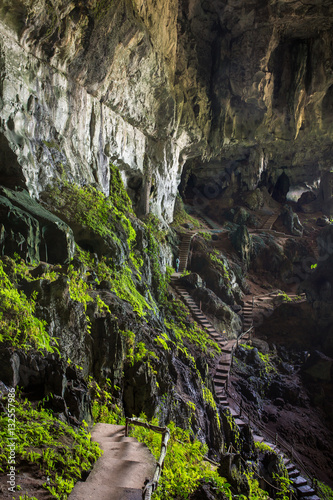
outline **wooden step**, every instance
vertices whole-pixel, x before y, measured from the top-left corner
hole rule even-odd
[[[307,495],[303,497],[303,500],[322,500],[318,495],[314,494],[314,495],[307,496],[309,495]]]
[[[292,482],[293,486],[298,487],[303,486],[307,484],[307,480],[303,477],[302,476],[298,476],[294,478],[293,477]]]
[[[218,387],[225,387],[225,381],[218,380],[215,382],[214,380],[214,385]]]
[[[239,418],[235,418],[235,422],[238,427],[240,427],[240,428],[245,426],[247,424],[244,421]]]
[[[238,419],[240,416],[240,415],[239,411],[232,409],[234,408],[229,408],[231,414],[234,418]]]
[[[316,493],[312,487],[307,484],[306,485],[298,487],[296,487],[297,492],[298,494],[301,498],[310,496],[315,494]]]
[[[264,440],[265,439],[261,436],[253,434],[253,440],[256,442],[262,443]]]
[[[293,470],[288,471],[288,474],[290,479],[295,478],[300,475],[300,471],[298,469],[294,468]]]
[[[229,370],[228,368],[220,369],[218,368],[215,373],[215,376],[220,376],[218,377],[225,376],[228,374]]]

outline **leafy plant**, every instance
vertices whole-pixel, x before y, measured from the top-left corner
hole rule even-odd
[[[287,475],[285,476],[274,473],[273,474],[273,478],[275,481],[279,490],[276,494],[276,498],[280,499],[281,500],[289,500],[290,498],[290,486],[292,482]]]
[[[84,426],[77,430],[65,423],[53,417],[51,413],[42,408],[38,409],[34,408],[31,402],[17,398],[13,403],[15,407],[16,465],[19,470],[21,465],[28,461],[41,470],[43,474],[49,477],[48,481],[42,486],[50,492],[55,499],[65,500],[72,489],[76,481],[81,479],[82,472],[90,470],[93,464],[102,453],[97,443],[90,441],[90,435]],[[1,449],[6,449],[7,443],[8,416],[4,412],[0,416],[0,443]],[[8,466],[7,462],[8,458],[5,454],[0,456],[0,466],[2,471],[6,471]],[[29,498],[26,494],[23,498]]]
[[[171,421],[168,425],[171,432],[171,436],[168,445],[166,457],[163,472],[158,489],[153,495],[153,500],[168,500],[172,498],[187,499],[197,488],[201,481],[214,484],[216,493],[223,492],[227,497],[231,499],[230,485],[217,472],[204,458],[207,452],[207,446],[194,439],[190,430],[184,430],[178,427]],[[161,439],[160,435],[142,427],[133,427],[130,434],[135,437],[140,441],[145,443],[157,459],[160,453]],[[141,413],[140,418],[146,422],[146,416]],[[154,419],[151,423],[158,426],[158,420]]]
[[[112,385],[108,379],[106,381],[106,387],[102,388],[99,385],[92,377],[90,377],[88,386],[92,402],[92,415],[95,423],[100,422],[114,424],[125,425],[125,418],[121,409],[116,401],[115,394],[120,388]]]
[[[0,260],[0,277],[1,281],[0,296],[0,342],[4,342],[13,347],[27,350],[34,347],[42,351],[46,351],[51,352],[58,351],[56,339],[50,337],[46,330],[46,322],[39,319],[35,316],[35,311],[37,294],[35,291],[30,298],[29,298],[12,283],[5,271],[2,263]]]

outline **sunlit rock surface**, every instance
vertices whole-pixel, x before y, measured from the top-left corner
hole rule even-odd
[[[152,1],[112,2],[55,0],[52,4],[47,1],[18,0],[14,3],[3,0],[0,5],[1,124],[0,128],[1,182],[9,187],[18,181],[37,197],[47,184],[64,175],[76,182],[97,183],[107,195],[109,188],[109,162],[113,161],[120,166],[138,211],[145,212],[148,208],[167,221],[171,221],[175,196],[184,163],[194,169],[197,178],[206,183],[213,178],[220,191],[230,183],[230,170],[243,188],[254,189],[260,181],[272,186],[284,170],[292,183],[315,182],[331,163],[333,97],[332,32],[333,6],[329,0],[304,2],[276,1],[217,1],[212,2],[169,0],[157,7]]]

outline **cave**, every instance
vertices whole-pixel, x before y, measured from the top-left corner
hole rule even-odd
[[[24,177],[21,166],[18,161],[17,155],[13,151],[10,146],[7,137],[2,133],[0,133],[0,185],[11,188],[11,189],[18,188],[25,188],[26,186]]]
[[[160,500],[179,499],[299,498],[317,500],[333,497],[333,265],[333,63],[333,1],[238,0],[106,1],[17,0],[0,2],[0,447],[0,496],[12,500],[14,491],[8,488],[8,473],[23,498],[83,500],[96,496],[126,500],[148,498],[156,486]],[[162,439],[168,443],[160,486],[152,481]],[[15,464],[8,464],[6,452],[10,439],[16,440]],[[15,414],[16,436],[7,413]]]
[[[288,176],[284,171],[278,178],[274,186],[272,193],[272,198],[279,202],[279,203],[283,203],[286,201],[287,197],[290,187],[290,181]]]

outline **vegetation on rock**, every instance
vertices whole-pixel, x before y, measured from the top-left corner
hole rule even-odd
[[[93,464],[102,453],[97,443],[91,442],[90,437],[84,426],[76,429],[54,417],[51,412],[33,404],[27,400],[17,398],[11,405],[15,405],[15,446],[16,474],[23,470],[29,470],[32,475],[34,471],[38,471],[43,480],[42,487],[50,493],[54,499],[65,500],[77,481],[90,471]],[[8,425],[10,417],[3,412],[0,417],[0,471],[5,474],[8,466]],[[22,483],[17,489],[24,492],[26,486]]]
[[[11,281],[4,268],[3,262],[0,259],[0,277],[1,281],[0,296],[0,341],[11,347],[27,350],[35,348],[53,353],[57,348],[57,339],[51,339],[47,331],[45,321],[41,320],[36,317],[35,312],[37,293],[33,292],[32,296],[28,299],[23,291],[18,290],[14,282]]]

